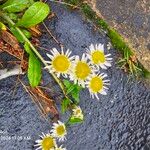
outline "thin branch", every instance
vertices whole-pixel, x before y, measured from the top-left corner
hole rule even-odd
[[[70,4],[65,2],[53,0],[48,0],[51,2],[59,3],[60,4],[69,6],[80,9],[81,8],[76,5]],[[47,0],[43,1],[46,2],[47,2]]]
[[[63,44],[62,44],[55,38],[51,32],[47,27],[45,23],[43,21],[43,25],[48,33],[54,40],[61,48],[64,47]]]

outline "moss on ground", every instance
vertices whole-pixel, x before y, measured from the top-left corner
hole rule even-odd
[[[66,0],[64,1],[72,5],[79,6],[83,14],[90,20],[94,22],[99,29],[104,29],[102,30],[106,31],[107,35],[110,39],[113,47],[119,51],[120,52],[121,52],[123,58],[122,59],[124,63],[123,64],[124,66],[128,66],[128,70],[134,75],[137,76],[141,75],[147,78],[150,78],[150,71],[149,71],[146,69],[144,67],[140,62],[136,61],[132,61],[132,57],[135,57],[135,55],[133,51],[118,32],[114,29],[113,29],[108,25],[106,21],[98,16],[97,15],[89,5],[82,0]]]

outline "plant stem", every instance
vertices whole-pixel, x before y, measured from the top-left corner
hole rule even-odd
[[[44,59],[41,55],[32,44],[26,37],[22,31],[17,27],[16,27],[14,22],[5,14],[2,12],[0,12],[0,16],[3,18],[17,30],[22,37],[26,43],[28,43],[33,52],[34,52],[44,65],[46,68],[48,65]],[[48,69],[48,71],[52,76],[58,84],[62,90],[65,97],[68,98],[66,94],[66,91],[64,86],[61,80],[54,74],[50,72],[50,69]]]

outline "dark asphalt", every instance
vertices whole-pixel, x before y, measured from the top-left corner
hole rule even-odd
[[[81,96],[81,107],[85,114],[85,122],[81,125],[75,126],[68,129],[67,141],[64,145],[69,150],[150,150],[150,144],[150,91],[149,87],[142,82],[135,80],[129,80],[127,75],[117,68],[115,63],[117,60],[117,54],[116,50],[112,49],[109,51],[112,55],[113,59],[112,68],[108,69],[107,72],[111,82],[110,88],[107,96],[100,96],[100,100],[91,99],[87,90],[82,91]],[[17,86],[16,92],[13,96],[14,87],[17,77],[11,77],[0,82],[0,136],[15,136],[29,137],[28,141],[24,139],[10,140],[1,138],[0,143],[0,150],[32,150],[33,148],[34,142],[42,132],[48,132],[52,126],[41,117],[35,105],[29,96],[22,87],[21,84]],[[56,13],[58,17],[46,22],[47,26],[51,29],[53,33],[57,38],[60,41],[68,48],[72,50],[74,54],[79,54],[80,56],[91,43],[105,43],[105,48],[109,40],[105,35],[94,31],[92,23],[88,22],[76,11],[70,11],[58,5],[52,5],[52,10]],[[51,97],[56,99],[58,104],[59,98],[56,98],[55,89],[59,90],[47,73],[44,73],[44,83],[48,85],[52,90]],[[49,49],[57,46],[54,41],[46,34],[41,37],[42,46]],[[66,116],[62,116],[62,121],[66,119]],[[26,77],[22,77],[23,80],[26,80]]]

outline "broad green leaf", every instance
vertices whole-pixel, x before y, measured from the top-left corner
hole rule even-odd
[[[40,23],[41,22],[46,18],[49,13],[50,9],[48,5],[42,2],[36,2],[28,8],[21,19],[20,19],[16,25],[18,26],[22,26],[27,28],[30,27],[34,26]]]
[[[64,100],[63,98],[61,105],[61,109],[62,113],[65,113],[70,104],[70,100],[66,98]]]
[[[68,124],[69,124],[73,125],[78,123],[82,123],[84,121],[82,119],[78,118],[71,117],[68,122]]]
[[[31,55],[30,53],[29,60],[28,64],[29,62],[28,67],[28,78],[31,86],[34,87],[38,86],[41,80],[41,63],[40,62],[34,54],[33,52]]]
[[[5,2],[1,7],[2,9],[8,12],[19,12],[23,10],[29,6],[30,4],[29,0],[8,0],[7,2],[6,0],[6,4]]]
[[[11,27],[10,30],[20,43],[24,43],[25,42],[21,35],[20,34],[14,27]],[[30,38],[31,36],[30,32],[24,29],[22,29],[22,31],[27,38]]]
[[[27,52],[28,53],[29,53],[28,69],[28,76],[29,82],[32,87],[34,87],[38,86],[39,82],[40,84],[41,78],[41,64],[37,57],[35,55],[30,49],[30,48],[27,43],[24,45],[24,47]]]

